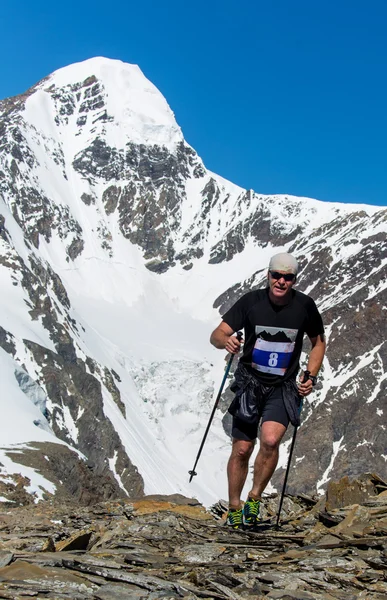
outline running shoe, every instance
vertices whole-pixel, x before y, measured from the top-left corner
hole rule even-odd
[[[238,509],[229,509],[228,511],[226,523],[229,526],[235,529],[238,529],[243,528],[243,523],[242,508]]]
[[[259,517],[260,507],[261,501],[257,499],[251,498],[253,497],[248,497],[248,498],[244,505],[242,518],[243,520],[243,524],[248,527],[252,527],[260,520]]]

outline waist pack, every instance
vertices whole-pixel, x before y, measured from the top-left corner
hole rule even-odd
[[[229,389],[236,394],[228,410],[230,414],[239,419],[252,425],[258,424],[261,417],[265,402],[273,387],[261,383],[253,372],[249,371],[243,363],[239,362],[238,366],[234,374],[234,380]],[[299,395],[296,380],[293,378],[283,382],[280,386],[285,407],[293,426],[300,426],[300,411],[301,399]]]

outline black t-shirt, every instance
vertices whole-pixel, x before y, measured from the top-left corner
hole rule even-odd
[[[245,340],[241,362],[253,369],[255,374],[262,383],[269,385],[277,385],[290,378],[296,376],[299,368],[299,360],[302,349],[303,339],[305,333],[312,338],[324,333],[324,329],[321,316],[312,298],[296,290],[291,290],[290,302],[285,305],[276,305],[270,301],[268,288],[250,292],[241,297],[227,312],[223,317],[223,321],[236,331],[244,328],[244,336]]]

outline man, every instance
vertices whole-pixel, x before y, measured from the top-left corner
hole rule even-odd
[[[231,388],[236,395],[228,411],[233,415],[232,435],[233,439],[232,451],[227,468],[229,490],[229,509],[226,523],[234,528],[254,526],[259,517],[261,496],[272,476],[278,462],[279,446],[289,424],[299,425],[300,398],[310,394],[317,380],[317,375],[322,363],[325,351],[324,329],[321,317],[312,298],[293,289],[298,271],[298,264],[295,258],[286,252],[271,257],[268,273],[268,288],[249,292],[240,298],[223,317],[221,324],[213,331],[210,340],[215,347],[236,354],[244,340],[239,341],[234,333],[244,328],[245,341],[242,355],[235,373],[235,381]],[[248,463],[256,441],[260,421],[260,447],[254,465],[253,485],[243,508],[241,501],[241,494],[248,472]],[[300,357],[305,332],[309,337],[312,346],[306,370],[311,374],[305,383],[296,383]]]

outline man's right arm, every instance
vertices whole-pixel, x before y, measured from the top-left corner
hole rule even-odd
[[[232,335],[236,332],[226,323],[223,320],[218,327],[213,331],[210,337],[210,343],[214,346],[219,349],[226,349],[229,353],[236,354],[240,349],[241,343],[243,343],[243,340],[239,341],[236,336]]]

